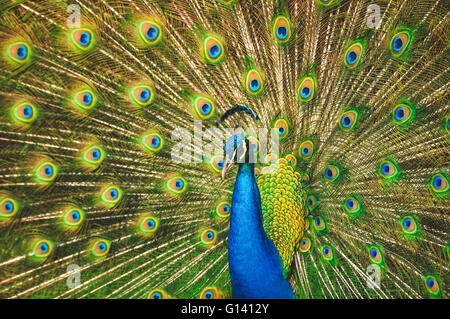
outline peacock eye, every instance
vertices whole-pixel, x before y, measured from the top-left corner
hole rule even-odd
[[[263,84],[262,76],[260,74],[256,69],[252,69],[247,72],[246,79],[246,88],[249,93],[253,95],[257,95],[261,93],[262,92]]]
[[[273,126],[276,131],[278,135],[280,140],[284,139],[288,134],[289,133],[289,129],[287,121],[283,119],[278,119],[274,124],[274,126]]]
[[[305,237],[301,240],[300,244],[299,249],[302,253],[306,253],[310,249],[311,245],[311,242],[309,238]]]
[[[53,163],[49,162],[42,162],[38,167],[36,171],[36,175],[37,179],[41,182],[49,182],[53,180],[56,176],[56,171],[57,173],[56,167]]]
[[[299,99],[303,102],[307,102],[313,99],[313,98],[315,94],[315,83],[314,78],[310,76],[305,76],[300,82],[297,89]]]
[[[149,152],[151,154],[153,154],[161,150],[163,146],[163,140],[161,136],[157,133],[148,133],[142,137],[142,146],[143,144],[145,150]]]
[[[320,4],[325,6],[329,6],[334,0],[319,0],[319,2]]]
[[[132,87],[131,94],[132,100],[136,106],[147,106],[151,104],[154,99],[154,92],[152,87],[148,85],[139,85],[133,88]]]
[[[362,206],[359,200],[355,197],[351,196],[352,197],[348,197],[344,202],[344,208],[346,212],[353,216],[354,216],[362,212]]]
[[[68,228],[74,229],[81,225],[84,219],[84,213],[81,209],[75,208],[70,208],[65,211],[63,215],[63,219],[64,225]]]
[[[104,189],[101,196],[102,201],[106,204],[113,205],[119,202],[122,196],[122,191],[117,187],[113,185],[112,185],[104,188]]]
[[[393,56],[399,56],[403,54],[407,48],[408,48],[411,41],[411,33],[408,31],[403,31],[394,35],[391,39],[390,46],[390,50]]]
[[[273,25],[273,33],[275,37],[276,40],[280,43],[286,43],[289,39],[291,35],[291,31],[289,22],[287,18],[283,16],[280,16],[275,19],[275,21]]]
[[[162,38],[162,30],[160,25],[154,21],[148,20],[149,21],[144,21],[139,24],[138,27],[138,33],[141,39],[145,44],[150,45],[154,45],[158,43],[159,43]]]
[[[88,164],[90,164],[96,166],[100,164],[103,161],[104,157],[104,152],[101,147],[94,145],[87,147],[87,149],[83,152],[82,159]]]
[[[301,158],[306,159],[310,159],[313,154],[314,150],[314,145],[312,141],[310,140],[306,140],[300,145],[299,150],[299,154]]]
[[[25,124],[29,124],[31,123],[36,119],[37,115],[36,107],[33,105],[27,102],[23,103],[21,103],[15,106],[13,110],[14,119],[18,122],[21,123]]]
[[[340,170],[338,166],[334,165],[327,165],[324,170],[323,173],[326,180],[332,182],[336,182],[340,176]]]
[[[211,99],[203,96],[197,96],[194,100],[193,106],[196,114],[200,119],[207,119],[211,117],[214,113],[215,108],[214,103]]]
[[[0,219],[1,217],[5,218],[9,218],[8,219],[15,215],[18,211],[18,206],[15,200],[7,197],[7,198],[0,199]]]
[[[210,245],[214,243],[216,238],[216,233],[215,231],[211,229],[206,229],[208,230],[204,230],[201,235],[201,242],[206,245]]]
[[[93,47],[94,40],[94,36],[93,31],[87,28],[76,28],[78,29],[74,29],[71,33],[71,39],[73,44],[75,48],[83,51],[87,51]]]
[[[37,239],[33,247],[33,253],[34,257],[36,257],[40,259],[46,258],[51,254],[53,245],[52,244],[49,240],[43,239],[39,239],[38,241]]]
[[[231,205],[227,202],[221,202],[223,203],[219,203],[216,208],[216,214],[220,217],[224,217],[224,218],[229,216],[231,211]]]
[[[255,137],[249,136],[247,138],[251,147],[253,150],[255,154],[257,154],[259,153],[260,145],[259,141]]]
[[[438,282],[437,278],[431,275],[429,275],[424,277],[425,284],[427,291],[431,294],[435,296],[439,295],[440,291],[439,283]]]
[[[93,245],[92,243],[91,251],[94,256],[98,257],[102,257],[106,255],[109,251],[110,247],[110,242],[106,240],[103,239],[99,239],[99,240],[94,241]]]
[[[258,179],[261,175],[261,173],[259,169],[257,168],[255,168],[254,171],[254,175],[255,179]]]
[[[7,55],[10,59],[12,61],[19,64],[23,64],[29,61],[30,55],[30,51],[31,51],[30,47],[27,43],[23,42],[16,42],[12,44],[7,48]]]
[[[224,49],[223,45],[219,39],[213,36],[209,36],[204,40],[203,45],[204,54],[206,59],[209,63],[218,63],[223,57]]]
[[[289,154],[285,156],[286,162],[287,160],[288,165],[294,168],[296,167],[297,163],[297,159],[293,154]]]
[[[404,216],[400,221],[403,233],[408,236],[415,235],[417,234],[418,230],[417,222],[416,221],[414,216]]]
[[[443,173],[438,173],[434,175],[433,175],[431,179],[429,184],[431,189],[435,194],[439,195],[443,195],[448,193],[450,189],[450,188],[447,176]]]
[[[326,230],[326,224],[324,218],[320,216],[319,216],[315,218],[314,223],[314,227],[316,231],[320,232]]]
[[[344,112],[341,116],[339,123],[340,129],[344,131],[351,131],[355,126],[358,119],[358,112],[353,110],[349,110],[351,111]]]
[[[215,156],[210,160],[210,164],[212,168],[215,172],[220,172],[223,170],[224,166],[224,157],[220,156]]]
[[[315,210],[313,209],[317,207],[317,200],[315,196],[311,194],[312,195],[308,195],[306,199],[306,203],[310,211]]]
[[[172,177],[168,182],[168,190],[175,195],[183,193],[186,189],[186,181],[181,177]]]
[[[331,261],[333,258],[333,251],[331,246],[329,245],[323,245],[321,251],[322,249],[322,254],[323,258],[327,261]]]
[[[345,64],[348,68],[352,68],[356,67],[360,63],[364,50],[363,44],[361,42],[357,42],[353,44],[347,49],[347,50],[345,54]]]
[[[96,96],[91,89],[84,89],[83,90],[76,92],[74,96],[74,101],[77,106],[82,110],[89,110],[96,106],[97,101]]]
[[[164,291],[157,289],[153,290],[149,293],[149,299],[166,299],[168,297],[166,293]]]
[[[219,298],[219,293],[217,289],[213,287],[208,287],[203,290],[200,296],[201,299],[215,299]]]
[[[155,233],[158,228],[159,224],[159,220],[155,217],[151,216],[147,216],[140,219],[139,225],[139,229],[142,234],[145,234],[150,235]]]
[[[369,253],[369,257],[372,263],[379,264],[381,264],[383,260],[382,257],[381,251],[378,247],[374,246],[369,246],[368,249]]]
[[[379,172],[380,176],[387,180],[392,180],[399,176],[399,170],[395,162],[394,162],[390,160],[386,160],[381,162],[379,168]]]
[[[395,124],[400,125],[406,125],[413,119],[414,115],[414,108],[410,105],[405,103],[401,103],[403,104],[396,105],[393,110],[393,120]]]

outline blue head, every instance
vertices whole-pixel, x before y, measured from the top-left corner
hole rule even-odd
[[[249,162],[249,142],[241,132],[230,137],[225,144],[224,149],[224,167],[222,171],[222,178],[225,178],[226,172],[230,169],[233,164],[238,163],[240,164]]]

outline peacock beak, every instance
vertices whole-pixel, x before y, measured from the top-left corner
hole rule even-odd
[[[236,157],[237,151],[237,149],[235,149],[230,159],[228,156],[225,157],[224,166],[222,170],[222,179],[224,179],[226,174],[229,169],[233,166],[235,157]]]

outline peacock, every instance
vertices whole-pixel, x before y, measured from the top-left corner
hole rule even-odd
[[[319,298],[448,298],[450,249],[449,238],[450,99],[449,2],[444,0],[182,0],[0,0],[0,298],[91,298],[112,299]]]

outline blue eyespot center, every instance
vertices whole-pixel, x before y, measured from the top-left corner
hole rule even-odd
[[[94,160],[98,160],[100,158],[101,154],[99,149],[94,149],[92,152],[92,157]]]
[[[16,57],[21,60],[22,60],[26,58],[28,54],[28,50],[26,46],[22,45],[20,45],[19,47],[18,45]]]
[[[83,32],[80,36],[79,42],[82,46],[86,46],[89,45],[89,44],[91,40],[91,35],[87,32]]]
[[[329,168],[328,167],[325,171],[325,174],[328,179],[331,179],[333,177],[333,173],[331,169]]]
[[[221,47],[217,44],[216,44],[212,46],[211,46],[209,50],[209,54],[211,58],[216,58],[220,55],[221,51]]]
[[[302,150],[302,154],[306,156],[307,155],[309,154],[309,149],[307,147],[303,147]]]
[[[210,291],[207,291],[205,294],[205,298],[210,299],[214,296],[213,295]]]
[[[354,205],[354,201],[353,199],[349,199],[347,202],[347,206],[349,209],[353,209]]]
[[[319,218],[318,217],[315,221],[316,225],[319,226],[321,225],[321,219]]]
[[[6,201],[4,204],[5,209],[6,213],[11,213],[13,211],[14,207],[13,203],[10,201]]]
[[[396,109],[395,115],[397,120],[403,120],[405,115],[405,112],[403,107],[400,107]]]
[[[393,41],[393,50],[397,52],[401,50],[403,47],[403,41],[398,35]]]
[[[149,100],[150,96],[150,91],[147,89],[143,89],[140,94],[140,100],[143,102],[145,102]]]
[[[105,243],[102,242],[98,244],[98,247],[101,252],[104,252],[106,250],[106,246]]]
[[[440,189],[442,186],[442,177],[438,176],[437,175],[434,179],[433,184],[436,189]]]
[[[341,122],[343,127],[347,128],[351,126],[351,120],[349,116],[348,115],[344,115],[342,118],[342,121]]]
[[[279,26],[277,29],[277,35],[279,39],[283,40],[287,37],[288,33],[288,31],[286,27],[284,26]]]
[[[214,236],[214,234],[210,231],[208,231],[206,235],[207,235],[207,238],[211,240]]]
[[[83,98],[83,103],[86,105],[90,105],[92,102],[92,95],[89,93],[84,93]]]
[[[159,138],[156,136],[154,136],[151,141],[152,148],[153,147],[158,147],[160,144],[160,138]]]
[[[431,289],[433,288],[435,283],[434,279],[430,278],[427,280],[427,286]]]
[[[151,26],[147,31],[146,36],[149,40],[155,40],[157,37],[159,33],[158,27],[157,29],[155,26]]]
[[[354,50],[350,50],[347,55],[347,61],[349,64],[353,64],[357,61],[358,57],[356,52]]]
[[[278,133],[281,135],[285,133],[285,129],[283,127],[279,127],[278,129]]]
[[[46,165],[44,168],[44,172],[46,177],[51,177],[53,174],[53,169],[50,165]]]
[[[118,196],[118,191],[116,189],[112,189],[111,191],[110,189],[110,196],[112,200],[113,198],[113,200],[117,198]]]
[[[42,253],[47,253],[49,249],[48,244],[44,243],[41,243],[40,246],[39,246]]]
[[[147,222],[147,224],[150,229],[154,228],[155,224],[155,222],[151,219],[150,218]]]
[[[382,165],[382,171],[383,175],[388,175],[390,171],[390,165],[387,163],[386,163]]]
[[[161,299],[162,297],[162,295],[158,292],[156,293],[155,293],[152,295],[153,299]]]
[[[311,92],[310,88],[305,86],[305,88],[304,86],[301,90],[301,97],[304,98],[308,98],[310,96]]]
[[[404,227],[407,229],[410,227],[412,222],[410,218],[406,218],[403,223]]]
[[[222,159],[220,160],[219,160],[218,164],[218,168],[221,169],[223,169],[224,165],[224,160]]]
[[[378,253],[377,249],[373,248],[371,250],[371,254],[372,258],[376,258],[378,254]]]
[[[254,79],[250,82],[250,87],[253,91],[257,91],[260,87],[260,82],[258,80]]]
[[[303,240],[302,242],[302,246],[305,246],[307,242],[305,241],[307,240]]]
[[[31,107],[27,105],[23,107],[23,117],[27,119],[31,117],[33,115],[33,111],[32,107]]]
[[[78,211],[73,211],[71,215],[72,216],[72,220],[75,222],[76,222],[80,219],[80,215]]]
[[[204,103],[201,108],[201,113],[204,115],[206,115],[210,113],[212,108],[210,103]]]
[[[225,213],[228,213],[230,209],[228,205],[224,205],[223,210]]]
[[[181,179],[177,179],[175,183],[175,186],[177,190],[179,190],[183,188],[184,184],[184,183]]]
[[[326,255],[330,254],[329,253],[329,249],[330,248],[326,247],[323,249],[323,253]]]

